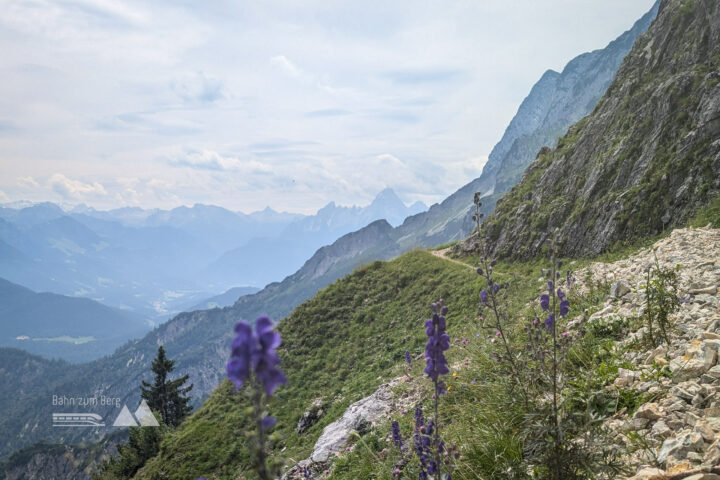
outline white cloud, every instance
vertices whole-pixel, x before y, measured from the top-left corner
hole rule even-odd
[[[99,196],[106,196],[107,192],[102,184],[95,182],[91,183],[87,183],[77,180],[71,180],[64,175],[59,173],[54,173],[49,179],[47,183],[50,188],[66,200],[83,200]]]
[[[218,79],[206,76],[203,71],[196,72],[185,74],[176,81],[171,82],[171,87],[184,102],[205,104],[213,103],[225,97],[224,87],[222,82]]]
[[[199,170],[222,171],[231,171],[246,174],[272,174],[273,170],[271,166],[253,159],[240,160],[239,158],[228,156],[224,156],[215,151],[209,150],[196,151],[188,149],[184,152],[172,155],[168,161],[170,165],[178,167],[186,167]]]
[[[38,182],[31,176],[27,176],[25,177],[19,177],[16,182],[17,185],[22,188],[37,188],[40,186]]]

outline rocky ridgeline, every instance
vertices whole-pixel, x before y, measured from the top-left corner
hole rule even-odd
[[[646,325],[638,329],[617,345],[624,351],[623,358],[634,366],[632,370],[621,368],[612,388],[633,389],[653,400],[642,405],[631,415],[622,411],[606,423],[617,435],[618,445],[625,445],[629,452],[627,460],[637,473],[631,480],[690,478],[694,480],[720,480],[720,469],[711,468],[720,465],[720,364],[717,359],[720,348],[720,230],[708,228],[674,230],[672,234],[627,259],[608,264],[595,262],[577,275],[611,283],[611,294],[602,310],[591,315],[587,321],[611,322],[626,319],[631,320],[641,318],[645,308],[644,288],[647,269],[655,264],[656,257],[660,267],[676,269],[680,296],[686,299],[671,317],[674,327],[670,335],[670,344],[647,350],[643,341],[648,334]]]

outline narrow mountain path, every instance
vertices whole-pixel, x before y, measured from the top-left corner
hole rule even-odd
[[[430,252],[432,255],[445,260],[471,269],[476,271],[476,267],[473,266],[452,258],[447,255],[451,249],[450,247],[439,250],[431,250]]]

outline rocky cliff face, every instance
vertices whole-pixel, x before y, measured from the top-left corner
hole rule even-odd
[[[471,217],[474,193],[479,191],[486,195],[484,202],[484,214],[489,214],[500,197],[519,181],[524,171],[543,146],[553,146],[569,127],[590,113],[611,83],[623,59],[631,49],[638,36],[646,31],[656,15],[660,1],[628,30],[604,48],[583,54],[570,61],[560,73],[549,69],[533,87],[520,106],[501,139],[492,150],[480,177],[461,188],[441,203],[431,207],[429,211],[409,218],[398,230],[401,245],[408,244],[424,246],[433,246],[463,238],[473,231],[474,226]]]
[[[97,470],[102,461],[117,453],[117,445],[127,441],[127,432],[117,431],[97,444],[86,446],[62,445],[50,445],[42,444],[18,451],[6,462],[0,465],[0,473],[3,473],[6,480],[91,480],[93,472]]]
[[[570,126],[589,114],[610,85],[623,59],[631,49],[638,36],[646,31],[656,16],[659,5],[659,0],[651,10],[635,23],[633,27],[602,49],[580,55],[568,63],[561,73],[549,69],[533,88],[521,105],[502,138],[490,154],[488,164],[482,175],[494,180],[492,191],[496,193],[506,192],[519,181],[525,169],[543,146],[554,146],[558,138],[564,134]]]
[[[553,146],[569,127],[592,111],[611,83],[619,66],[639,35],[645,32],[655,17],[659,4],[659,0],[651,10],[635,23],[633,27],[602,49],[580,55],[568,63],[561,73],[548,70],[533,87],[519,108],[500,141],[494,147],[480,177],[465,185],[442,202],[434,205],[428,211],[407,218],[393,233],[399,247],[405,251],[410,248],[434,246],[466,237],[474,228],[471,216],[474,193],[480,191],[485,195],[483,210],[486,215],[492,211],[497,200],[520,180],[523,172],[543,146]]]
[[[720,4],[710,0],[664,0],[660,6],[658,16],[647,33],[640,37],[622,65],[615,80],[592,113],[569,130],[553,149],[544,149],[528,169],[522,179],[498,204],[495,212],[485,223],[494,255],[528,257],[539,253],[545,241],[556,234],[566,255],[586,255],[597,254],[616,242],[633,240],[683,223],[720,191],[720,46]]]

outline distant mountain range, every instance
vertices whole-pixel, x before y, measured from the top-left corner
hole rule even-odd
[[[198,205],[167,210],[146,210],[131,207],[101,212],[85,206],[79,206],[67,212],[51,203],[0,209],[0,276],[35,290],[91,298],[112,306],[134,311],[158,322],[211,296],[241,285],[260,287],[291,274],[320,247],[375,220],[385,218],[397,225],[406,217],[424,210],[425,206],[418,203],[408,207],[388,188],[366,207],[342,207],[331,203],[311,216],[275,212],[270,208],[250,214],[236,213],[217,206]]]

